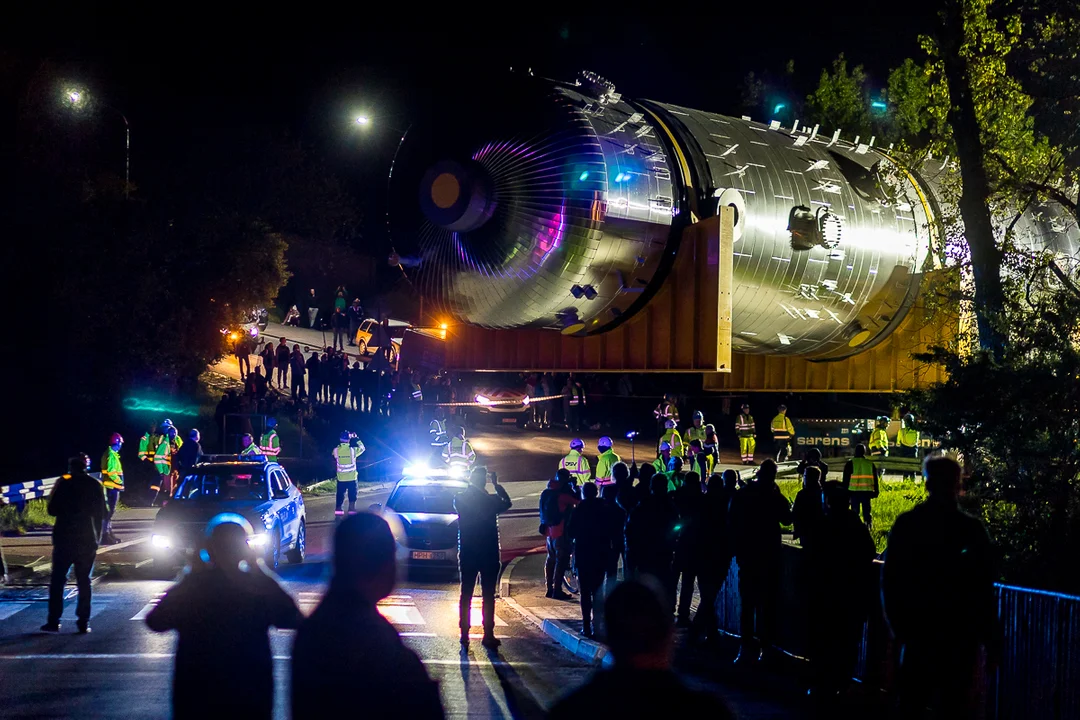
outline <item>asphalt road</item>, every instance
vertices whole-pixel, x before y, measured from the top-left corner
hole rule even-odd
[[[141,620],[172,582],[149,579],[146,569],[119,563],[95,585],[90,636],[74,634],[74,598],[66,602],[63,632],[58,637],[37,632],[45,617],[45,586],[0,590],[0,706],[3,717],[168,718],[174,636],[151,633]],[[394,595],[382,603],[382,611],[424,661],[430,674],[439,680],[448,715],[476,717],[538,717],[552,701],[587,678],[589,668],[499,601],[496,633],[504,642],[498,654],[490,654],[478,645],[480,627],[472,628],[478,639],[464,653],[458,641],[456,578],[445,576],[402,575]],[[537,500],[566,440],[536,439],[524,457],[516,448],[522,438],[517,431],[502,428],[474,435],[477,452],[500,476],[515,504],[500,522],[504,560],[539,548]],[[278,575],[305,613],[313,609],[326,588],[333,522],[333,497],[308,499],[309,559],[300,566],[283,565]],[[287,717],[288,663],[292,632],[272,631],[276,681],[276,717]],[[388,490],[363,494],[359,507],[384,501]],[[146,551],[131,547],[122,555],[126,563],[136,563]],[[101,562],[115,562],[105,554]],[[477,606],[474,623],[480,622]]]

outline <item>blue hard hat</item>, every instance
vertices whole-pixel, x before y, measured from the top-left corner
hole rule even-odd
[[[274,428],[277,424],[277,420],[273,417],[266,418],[266,426],[269,428]]]
[[[340,442],[349,442],[351,439],[351,433],[347,431],[343,431],[340,436]]]

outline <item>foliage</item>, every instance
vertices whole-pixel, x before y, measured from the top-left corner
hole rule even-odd
[[[867,76],[862,66],[858,65],[849,70],[846,58],[842,54],[833,62],[831,70],[822,70],[817,88],[807,97],[807,108],[811,119],[826,129],[841,129],[846,132],[861,135],[868,139],[872,131],[868,82]]]
[[[1049,256],[1012,261],[1006,288],[1005,332],[1010,340],[998,354],[958,352],[956,348],[938,348],[919,359],[942,364],[949,378],[937,386],[910,393],[907,399],[929,432],[963,454],[970,476],[966,501],[986,522],[1003,555],[1003,570],[1006,581],[1075,592],[1080,591],[1080,581],[1075,572],[1075,558],[1080,549],[1080,299],[1049,271]]]
[[[24,534],[29,531],[49,528],[55,524],[55,518],[49,515],[47,511],[47,501],[43,499],[35,499],[27,502],[21,514],[14,505],[6,505],[0,506],[0,534]]]

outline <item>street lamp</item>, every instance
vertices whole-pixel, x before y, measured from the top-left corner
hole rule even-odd
[[[356,118],[356,123],[363,126],[370,125],[371,121],[370,117],[363,115],[361,115]]]
[[[125,183],[124,190],[125,198],[129,198],[130,176],[130,124],[124,113],[109,105],[102,103],[102,106],[117,113],[124,123],[125,129]],[[65,90],[66,100],[74,107],[81,106],[85,99],[83,91],[75,88]]]

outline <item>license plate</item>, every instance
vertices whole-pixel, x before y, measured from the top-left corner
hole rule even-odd
[[[444,552],[419,551],[412,551],[411,558],[417,560],[442,560],[446,557]]]
[[[503,423],[517,423],[517,418],[515,417],[505,417],[500,421]]]

